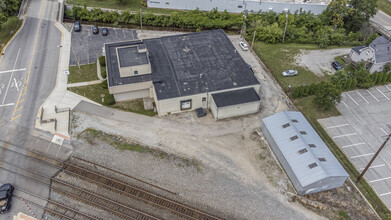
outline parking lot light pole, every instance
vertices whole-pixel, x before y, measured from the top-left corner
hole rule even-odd
[[[380,152],[384,147],[391,137],[391,132],[386,139],[378,150],[367,165],[360,175],[358,177],[356,181],[355,180],[356,185],[369,168]]]
[[[141,32],[142,30],[142,11],[140,7],[140,22]]]
[[[286,31],[288,22],[289,14],[289,9],[284,9],[286,12],[286,22],[283,35],[283,43],[284,43]]]
[[[254,31],[252,42],[251,47],[251,52],[253,50],[253,46],[256,33],[256,31]]]

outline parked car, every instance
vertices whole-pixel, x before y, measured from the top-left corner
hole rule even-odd
[[[103,36],[107,36],[108,34],[108,29],[106,28],[102,28],[102,34]]]
[[[75,21],[74,26],[74,31],[76,32],[80,32],[81,30],[81,26],[79,21]]]
[[[239,42],[239,44],[242,49],[242,50],[247,51],[248,49],[248,45],[244,42]]]
[[[0,213],[4,213],[8,211],[11,207],[11,202],[13,194],[14,188],[11,184],[8,183],[3,185],[0,188]]]
[[[333,68],[337,70],[337,71],[343,68],[343,66],[337,61],[336,61],[332,62],[332,64]]]
[[[296,70],[287,70],[283,72],[282,71],[282,75],[285,76],[283,77],[294,76],[298,75],[298,71]]]
[[[92,29],[92,33],[95,34],[99,34],[99,28],[97,26],[93,26]]]

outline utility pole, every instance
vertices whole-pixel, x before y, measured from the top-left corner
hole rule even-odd
[[[386,139],[378,150],[372,158],[368,164],[362,172],[358,177],[356,181],[354,182],[357,184],[369,168],[380,152],[384,147],[391,137],[391,132]]]
[[[254,31],[252,42],[251,47],[251,52],[253,50],[253,46],[256,33],[256,31]]]
[[[283,43],[284,43],[286,31],[288,22],[289,14],[289,9],[285,9],[286,13],[286,22],[283,35]]]
[[[140,7],[140,22],[141,32],[142,30],[142,11]]]

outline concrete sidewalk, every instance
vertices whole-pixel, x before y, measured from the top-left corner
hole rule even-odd
[[[102,80],[95,80],[93,81],[83,82],[68,84],[67,85],[68,88],[76,87],[85,86],[98,84],[102,82]]]

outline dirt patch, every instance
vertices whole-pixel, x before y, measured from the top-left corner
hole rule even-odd
[[[350,48],[338,48],[340,49],[318,50],[302,50],[299,54],[295,56],[295,61],[297,65],[305,67],[318,76],[323,76],[326,74],[331,75],[335,73],[335,71],[332,67],[331,64],[334,60],[335,57],[347,54],[350,52]]]

